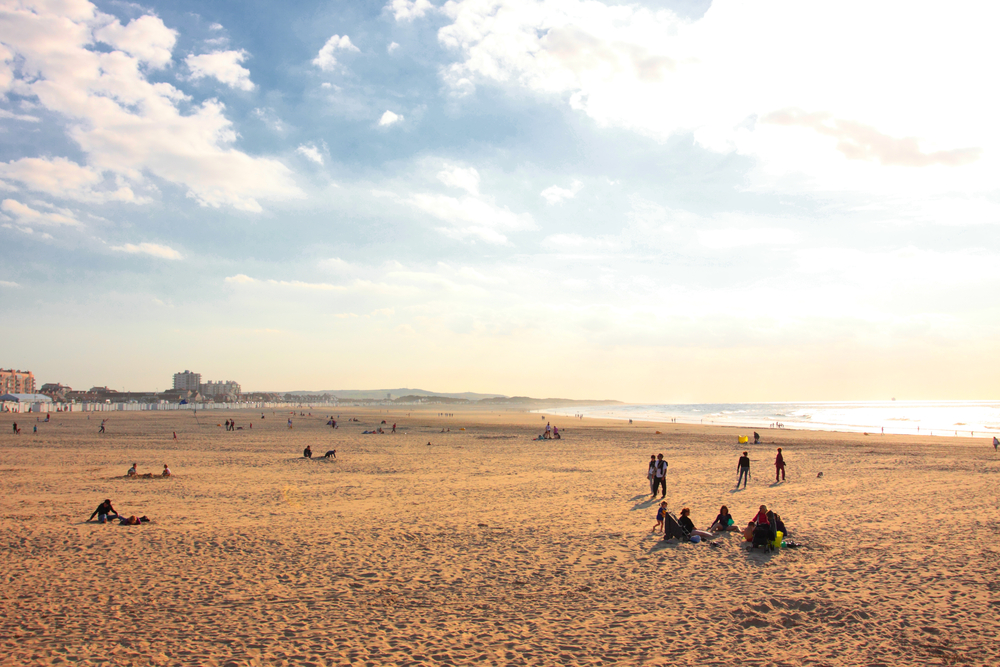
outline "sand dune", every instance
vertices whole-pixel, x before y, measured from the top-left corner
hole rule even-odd
[[[1000,459],[984,440],[764,431],[768,444],[751,448],[755,475],[747,490],[734,491],[738,429],[558,419],[563,441],[534,441],[545,422],[532,413],[461,413],[449,419],[427,412],[344,409],[336,432],[324,425],[332,409],[318,408],[286,429],[286,415],[245,412],[198,414],[112,413],[107,435],[97,435],[99,421],[78,413],[56,415],[35,434],[10,435],[9,415],[0,420],[2,665],[275,665],[600,664],[799,665],[1000,664],[997,612],[997,481]],[[706,528],[722,503],[744,524],[761,502],[780,512],[801,548],[770,555],[743,551],[735,534],[719,537],[720,547],[663,542],[651,534],[655,511],[644,475],[649,453],[663,452],[670,464],[667,499],[672,511],[688,505],[699,528]],[[133,527],[83,522],[105,496],[123,513],[150,516],[154,523]],[[122,476],[134,460],[141,472],[159,472],[169,462],[174,478],[129,479]],[[773,450],[784,447],[789,480],[773,486]],[[396,435],[360,435],[382,418],[400,425]],[[338,460],[302,459],[307,443],[317,455],[336,448]],[[232,415],[245,429],[233,433],[216,426]]]

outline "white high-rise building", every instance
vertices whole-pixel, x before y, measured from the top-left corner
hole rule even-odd
[[[179,373],[175,373],[173,377],[173,389],[184,391],[198,391],[201,383],[201,377],[200,373],[194,373],[187,370]]]
[[[200,386],[200,392],[203,396],[210,397],[223,396],[238,397],[241,392],[241,387],[236,381],[210,381]]]

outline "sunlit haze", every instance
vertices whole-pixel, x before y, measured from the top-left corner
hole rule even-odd
[[[0,367],[30,369],[39,382],[161,391],[181,369],[240,382],[245,392],[413,387],[436,391],[655,402],[968,399],[1000,398],[994,371],[1000,358],[1000,194],[995,89],[1000,5],[988,2],[782,2],[675,0],[641,3],[588,0],[392,0],[388,2],[88,2],[84,0],[0,0],[0,341]]]

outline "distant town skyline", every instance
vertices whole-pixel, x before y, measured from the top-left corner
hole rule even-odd
[[[246,391],[296,391],[330,387],[427,387],[443,391],[661,402],[1000,398],[990,371],[1000,360],[1000,196],[1000,135],[993,104],[999,4],[982,1],[948,4],[846,1],[831,5],[773,0],[662,0],[621,4],[604,0],[387,0],[383,3],[166,1],[130,3],[28,0],[4,4],[0,33],[0,333],[6,365],[32,369],[40,382],[164,391],[178,368],[195,368],[207,378],[237,378]]]

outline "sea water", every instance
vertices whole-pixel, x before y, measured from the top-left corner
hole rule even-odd
[[[608,418],[612,419],[723,425],[760,429],[777,428],[882,433],[909,434],[975,437],[1000,435],[1000,401],[884,401],[880,402],[816,402],[697,404],[646,404],[581,406],[535,411],[543,414]]]

